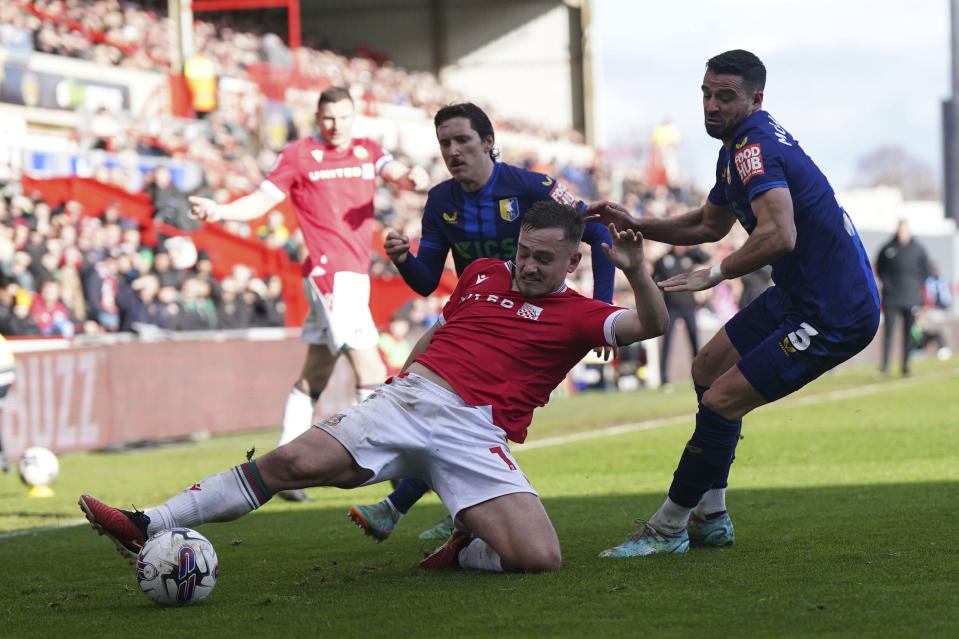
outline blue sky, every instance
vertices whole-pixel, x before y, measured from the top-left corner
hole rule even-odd
[[[882,145],[900,145],[935,169],[941,171],[940,113],[942,100],[951,94],[949,52],[949,0],[870,0],[726,0],[718,4],[691,0],[644,3],[636,0],[593,0],[593,42],[599,103],[599,141],[628,139],[646,142],[652,127],[668,116],[681,130],[680,159],[683,171],[701,187],[709,185],[719,143],[707,136],[703,130],[700,86],[706,59],[731,48],[745,48],[757,54],[768,68],[764,107],[797,138],[837,188],[847,187],[855,175],[858,158]]]

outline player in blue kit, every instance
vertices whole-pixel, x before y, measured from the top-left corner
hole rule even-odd
[[[702,88],[706,133],[722,141],[716,171],[716,182],[703,206],[678,217],[633,220],[623,206],[598,202],[587,209],[598,220],[641,232],[648,239],[673,244],[690,245],[721,240],[737,219],[750,235],[742,247],[711,267],[678,275],[658,283],[665,292],[706,290],[725,279],[740,277],[771,263],[774,285],[731,319],[694,358],[691,372],[700,403],[694,431],[681,456],[665,504],[628,540],[601,553],[605,558],[686,552],[689,546],[721,546],[734,542],[734,529],[726,511],[725,489],[745,413],[790,394],[865,348],[875,336],[879,321],[879,296],[869,261],[851,219],[840,206],[826,178],[788,132],[762,108],[766,69],[757,56],[744,50],[731,50],[708,60]]]
[[[434,122],[442,157],[452,177],[430,190],[422,221],[422,235],[417,256],[410,254],[410,239],[394,230],[389,231],[385,240],[385,251],[410,287],[422,296],[430,295],[438,286],[448,255],[452,251],[456,273],[461,275],[466,266],[478,258],[512,259],[515,255],[517,238],[525,211],[536,201],[552,200],[582,209],[587,206],[569,192],[563,184],[548,176],[496,161],[494,129],[482,108],[470,103],[448,105],[437,112]],[[417,478],[401,481],[390,496],[375,505],[353,506],[349,512],[351,519],[378,542],[386,539],[402,516],[429,488]],[[615,268],[606,257],[601,246],[610,242],[609,231],[603,224],[587,223],[582,240],[591,246],[594,285],[593,298],[608,302],[612,301]],[[424,539],[447,539],[452,528],[452,520],[448,517],[420,536]]]

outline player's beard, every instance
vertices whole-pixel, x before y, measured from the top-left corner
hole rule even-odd
[[[738,129],[749,115],[749,111],[745,111],[733,120],[726,121],[720,120],[720,124],[711,124],[704,119],[705,130],[709,136],[719,140],[724,141],[731,139],[735,134]]]

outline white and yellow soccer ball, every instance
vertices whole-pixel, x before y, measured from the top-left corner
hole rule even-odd
[[[218,579],[218,559],[212,544],[201,534],[189,528],[170,528],[156,533],[146,541],[138,555],[136,566],[138,584],[147,597],[159,606],[185,606],[199,603],[210,595]]]
[[[59,465],[57,457],[49,449],[41,447],[32,447],[23,451],[18,461],[18,470],[21,481],[25,484],[32,487],[49,485],[57,476],[59,472]]]

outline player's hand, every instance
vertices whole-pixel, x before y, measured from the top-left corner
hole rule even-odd
[[[605,225],[614,224],[617,228],[624,229],[633,228],[634,219],[627,209],[620,204],[607,201],[600,201],[588,205],[584,212],[584,220],[587,222],[598,222]]]
[[[430,182],[430,176],[427,170],[421,166],[417,165],[410,169],[407,177],[413,190],[420,192],[426,190]]]
[[[390,260],[396,264],[400,264],[406,261],[411,245],[408,237],[392,229],[387,232],[384,242],[384,249]]]
[[[658,286],[666,292],[693,291],[698,291],[707,289],[715,286],[710,277],[710,269],[699,269],[688,273],[680,274],[659,282]]]
[[[601,347],[598,347],[593,350],[594,354],[605,362],[611,359],[615,359],[618,355],[618,349],[611,346],[605,346]]]
[[[618,268],[626,272],[644,268],[645,257],[642,234],[631,229],[624,231],[619,231],[611,222],[608,226],[613,245],[601,244],[608,259]]]
[[[197,196],[189,196],[188,199],[191,205],[191,212],[194,217],[209,222],[213,222],[218,221],[221,217],[218,204],[211,199]]]

